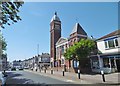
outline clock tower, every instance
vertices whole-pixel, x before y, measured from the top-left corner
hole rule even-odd
[[[51,63],[51,67],[55,67],[56,57],[56,43],[59,39],[61,36],[61,22],[58,16],[57,17],[57,12],[55,12],[55,13],[51,20],[50,25],[50,49]]]

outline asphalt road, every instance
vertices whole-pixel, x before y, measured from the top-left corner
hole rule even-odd
[[[8,77],[6,83],[7,84],[38,84],[42,85],[57,84],[65,84],[63,85],[68,84],[72,84],[70,82],[66,82],[61,80],[62,81],[48,77],[33,73],[25,71],[10,71],[12,72],[8,72]]]

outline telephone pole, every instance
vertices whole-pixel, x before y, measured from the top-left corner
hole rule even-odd
[[[37,44],[37,55],[39,55],[39,44]]]

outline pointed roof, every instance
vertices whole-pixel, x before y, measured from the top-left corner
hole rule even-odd
[[[60,21],[59,16],[58,18],[57,13],[56,11],[53,17],[52,16],[51,22],[55,20],[58,21]]]
[[[68,39],[66,38],[61,37],[61,39],[60,37],[56,44],[57,45],[61,44],[68,41]]]
[[[70,35],[77,32],[79,34],[83,35],[87,35],[87,34],[80,25],[79,23],[76,23],[75,26],[74,26],[72,31]]]

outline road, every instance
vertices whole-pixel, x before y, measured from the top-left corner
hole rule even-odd
[[[53,84],[72,84],[69,82],[67,82],[60,80],[55,79],[48,77],[33,73],[25,71],[10,71],[12,72],[8,72],[8,78],[6,83],[9,84],[40,84],[44,85]]]

